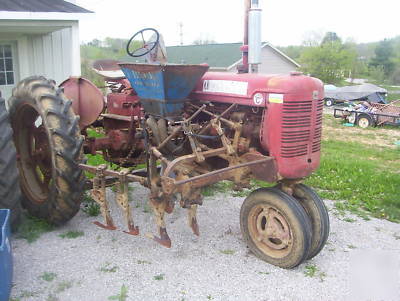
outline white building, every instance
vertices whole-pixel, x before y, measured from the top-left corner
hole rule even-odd
[[[80,75],[79,19],[86,14],[91,12],[70,2],[75,1],[51,0],[31,0],[27,1],[17,0],[0,0],[0,88],[3,98],[8,98],[11,94],[12,89],[19,80],[32,75],[41,75],[53,79],[58,83],[72,75],[76,76]]]
[[[198,45],[176,46],[167,47],[167,51],[168,61],[172,63],[179,63],[196,64],[207,63],[212,71],[237,72],[237,66],[242,64],[242,54],[240,50],[241,43],[227,43],[223,44],[212,44]],[[269,43],[263,43],[261,54],[261,63],[259,66],[259,72],[266,74],[287,74],[298,69],[300,65],[281,51]]]

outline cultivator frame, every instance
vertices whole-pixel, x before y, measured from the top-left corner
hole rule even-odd
[[[238,104],[232,104],[221,114],[217,115],[207,110],[207,104],[199,106],[191,105],[196,110],[189,118],[183,119],[173,132],[156,146],[146,146],[148,157],[148,176],[138,176],[126,169],[119,171],[108,169],[105,164],[97,167],[85,164],[79,164],[80,168],[95,175],[91,192],[93,198],[99,205],[105,223],[95,222],[97,226],[109,230],[117,229],[110,214],[109,205],[105,191],[107,182],[106,177],[113,178],[117,185],[116,200],[123,211],[128,230],[123,232],[133,235],[139,235],[139,228],[135,227],[128,201],[128,191],[127,186],[129,182],[136,182],[150,189],[149,200],[155,216],[158,229],[159,237],[149,233],[145,235],[166,247],[172,247],[165,225],[165,213],[172,213],[175,204],[173,198],[178,192],[181,196],[180,204],[182,208],[188,209],[188,223],[195,235],[200,235],[196,214],[198,205],[202,205],[203,199],[201,192],[202,187],[224,180],[232,180],[237,190],[248,186],[252,174],[260,179],[272,182],[276,181],[276,165],[273,157],[265,156],[253,149],[239,156],[237,151],[240,147],[239,140],[242,128],[241,123],[225,119],[224,116],[236,108]],[[167,159],[162,152],[163,147],[178,135],[183,133],[187,135],[192,153],[177,157],[172,160]],[[204,170],[200,171],[196,163],[201,163],[211,157],[219,157],[230,163],[227,167],[210,171]],[[222,147],[211,149],[197,140],[196,136],[203,137],[205,132],[212,127],[218,134],[215,138],[220,140]],[[199,134],[194,134],[191,130],[191,121],[202,112],[212,117],[208,123],[204,125]],[[225,124],[235,131],[234,137],[232,141],[225,134],[220,123]],[[157,166],[157,162],[161,162],[162,170]],[[201,174],[190,176],[195,171]],[[245,143],[242,138],[241,144]]]

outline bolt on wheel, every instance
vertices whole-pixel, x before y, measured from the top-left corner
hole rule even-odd
[[[275,188],[262,188],[253,192],[247,197],[242,206],[240,216],[240,221],[242,233],[251,251],[259,258],[267,262],[283,268],[292,268],[303,262],[307,257],[311,243],[312,232],[310,222],[304,209],[294,198]]]

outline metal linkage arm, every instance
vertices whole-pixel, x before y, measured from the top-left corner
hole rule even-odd
[[[112,217],[111,217],[107,199],[106,196],[105,174],[104,171],[106,170],[107,166],[103,164],[96,168],[95,177],[93,180],[93,188],[91,191],[91,195],[94,200],[99,204],[101,213],[104,219],[105,225],[97,221],[93,223],[102,228],[110,230],[115,230],[116,228],[113,221]]]
[[[139,228],[134,226],[134,224],[129,203],[128,192],[128,183],[127,176],[129,172],[129,170],[127,169],[123,169],[119,174],[119,181],[117,184],[117,191],[116,200],[118,204],[121,208],[124,214],[125,220],[127,224],[128,230],[129,231],[122,231],[125,233],[133,235],[139,235]]]

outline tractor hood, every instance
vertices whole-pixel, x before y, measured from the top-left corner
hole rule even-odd
[[[306,76],[299,72],[293,72],[289,75],[252,74],[250,73],[237,74],[221,72],[207,72],[196,85],[195,89],[191,93],[190,98],[198,100],[223,102],[230,103],[236,103],[249,106],[264,107],[269,103],[272,95],[285,95],[295,97],[300,94],[302,98],[315,99],[323,99],[323,86],[321,81],[315,78]]]

